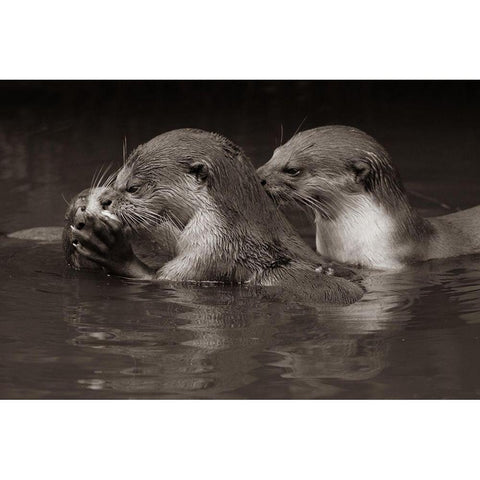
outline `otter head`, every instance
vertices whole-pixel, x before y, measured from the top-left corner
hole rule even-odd
[[[116,193],[112,197],[111,210],[132,227],[169,221],[182,230],[199,209],[210,209],[213,201],[217,210],[229,209],[233,213],[237,209],[248,215],[244,206],[246,201],[253,201],[261,195],[265,195],[258,181],[254,169],[239,147],[218,134],[192,129],[181,129],[165,133],[154,138],[131,153],[112,186]],[[251,177],[251,182],[245,181],[245,177]]]
[[[354,208],[359,195],[369,196],[381,203],[386,207],[395,206],[395,201],[404,199],[404,191],[398,173],[391,163],[388,154],[382,146],[371,137],[359,130],[352,127],[340,126],[327,126],[304,131],[296,135],[285,144],[276,149],[271,159],[257,171],[268,194],[278,203],[294,203],[314,209],[325,219],[334,219],[342,210]]]
[[[73,198],[68,207],[64,218],[65,222],[62,238],[63,248],[65,253],[67,264],[77,269],[84,268],[98,269],[99,267],[94,263],[79,255],[77,250],[73,247],[72,242],[74,241],[71,228],[73,226],[80,230],[84,228],[86,221],[86,215],[89,214],[96,216],[100,215],[104,210],[108,210],[111,203],[112,191],[107,187],[87,188]]]

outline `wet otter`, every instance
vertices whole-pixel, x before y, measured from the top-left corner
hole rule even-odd
[[[480,206],[446,216],[425,219],[411,206],[398,173],[385,149],[371,137],[356,128],[342,126],[326,126],[301,132],[277,149],[270,160],[257,171],[268,193],[278,202],[293,202],[313,210],[315,214],[317,252],[336,261],[377,269],[398,269],[415,262],[475,253],[480,251]]]
[[[78,253],[115,274],[136,278],[177,281],[212,281],[276,287],[287,290],[293,298],[308,298],[313,301],[346,304],[359,300],[363,293],[362,287],[345,279],[321,274],[315,271],[321,260],[301,239],[265,193],[251,163],[240,148],[220,135],[199,130],[183,129],[165,133],[138,147],[129,157],[113,183],[110,195],[101,202],[108,210],[106,215],[88,215],[84,229],[72,227],[73,243]],[[128,232],[147,220],[154,222],[171,222],[179,228],[179,235],[176,242],[176,256],[158,269],[152,269],[139,260],[132,250]]]

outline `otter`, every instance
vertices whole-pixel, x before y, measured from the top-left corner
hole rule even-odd
[[[355,128],[346,126],[325,126],[301,132],[293,136],[288,142],[276,149],[271,159],[256,171],[268,194],[278,203],[294,203],[314,211],[316,230],[316,248],[319,253],[335,261],[367,268],[383,270],[401,269],[416,262],[471,254],[480,252],[480,206],[439,217],[423,218],[410,204],[400,177],[387,152],[374,138]]]
[[[276,287],[290,294],[292,299],[341,304],[351,304],[363,296],[363,288],[350,280],[317,272],[321,259],[299,236],[279,211],[261,186],[252,164],[240,147],[218,134],[194,129],[181,129],[165,133],[136,148],[130,155],[112,183],[101,196],[102,213],[87,212],[81,229],[71,224],[72,245],[79,254],[113,274],[147,280],[161,280],[181,282],[201,282],[206,281]],[[149,267],[135,255],[130,238],[132,232],[147,222],[174,224],[178,230],[175,246],[175,256],[158,269]]]

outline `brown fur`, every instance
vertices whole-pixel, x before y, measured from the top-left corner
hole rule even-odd
[[[271,159],[257,171],[271,197],[278,202],[294,202],[314,210],[317,220],[317,250],[323,254],[329,254],[333,260],[375,268],[399,268],[414,262],[480,252],[480,220],[478,207],[442,217],[424,219],[409,203],[401,179],[386,150],[370,136],[352,127],[338,126],[326,126],[312,129],[298,134],[275,151]]]
[[[184,129],[165,133],[138,147],[130,156],[112,185],[114,192],[109,209],[125,223],[135,229],[145,218],[174,223],[179,232],[176,244],[176,256],[157,271],[153,277],[160,280],[183,281],[216,281],[276,287],[290,292],[292,298],[306,298],[313,301],[348,304],[359,299],[364,293],[359,286],[343,278],[327,276],[314,271],[322,261],[302,240],[270,200],[261,186],[251,163],[239,147],[219,135],[198,130]]]
[[[105,199],[109,199],[116,194],[110,187],[98,187],[83,190],[73,198],[68,207],[65,216],[65,224],[62,236],[62,242],[67,264],[75,269],[100,269],[99,265],[79,254],[73,244],[74,236],[71,226],[75,226],[78,229],[82,230],[87,222],[86,215],[90,214],[96,216],[100,215],[103,209],[102,203]],[[156,228],[153,235],[144,229],[139,229],[133,232],[132,237],[133,250],[142,261],[153,267],[158,267],[166,261],[173,258],[176,239],[176,234],[171,225],[167,225],[162,228]]]

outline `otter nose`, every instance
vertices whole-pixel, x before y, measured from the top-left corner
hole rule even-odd
[[[265,179],[262,179],[260,183],[261,183],[262,186],[265,186],[267,182]]]

